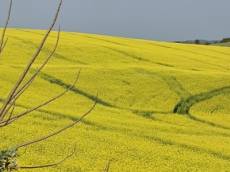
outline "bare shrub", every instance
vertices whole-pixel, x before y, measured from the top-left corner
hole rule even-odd
[[[32,84],[37,77],[41,71],[48,63],[51,58],[57,49],[60,37],[60,25],[57,34],[56,42],[52,50],[45,60],[41,63],[39,67],[32,76],[28,75],[32,67],[36,60],[39,56],[48,38],[56,23],[62,6],[63,0],[60,0],[55,14],[52,22],[41,42],[37,49],[25,67],[22,73],[13,86],[10,91],[7,97],[4,101],[2,106],[0,109],[0,128],[2,128],[10,125],[23,117],[28,115],[41,108],[59,99],[66,94],[69,90],[73,88],[78,80],[80,75],[80,71],[79,71],[75,80],[72,85],[62,92],[46,101],[38,105],[19,113],[14,113],[14,109],[16,108],[16,104],[18,100]],[[17,161],[18,155],[18,150],[40,142],[42,142],[61,133],[74,126],[83,120],[86,116],[90,114],[95,107],[97,103],[96,99],[94,103],[90,109],[77,120],[62,128],[56,131],[45,136],[41,136],[40,138],[23,143],[17,145],[12,148],[5,150],[0,151],[0,172],[7,171],[11,171],[21,169],[46,168],[55,166],[61,163],[70,157],[74,154],[74,152],[67,156],[63,159],[58,162],[42,165],[36,165],[28,167],[18,165]],[[14,1],[10,0],[7,18],[4,26],[2,32],[0,39],[0,57],[1,57],[5,47],[6,47],[8,40],[6,37],[6,33],[11,16],[13,2]]]

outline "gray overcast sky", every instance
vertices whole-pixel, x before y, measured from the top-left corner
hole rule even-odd
[[[229,10],[230,4],[230,0],[64,0],[64,4],[61,16],[61,21],[62,29],[69,31],[73,31],[94,33],[116,35],[120,36],[141,38],[161,40],[183,40],[200,38],[201,39],[220,39],[223,37],[230,37],[230,14]],[[56,0],[14,0],[13,16],[11,22],[11,26],[36,28],[45,29],[51,21],[53,15],[56,8],[57,2]],[[0,23],[3,23],[7,7],[8,0],[0,0]]]

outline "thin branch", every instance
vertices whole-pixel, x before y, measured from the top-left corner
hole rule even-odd
[[[15,93],[20,86],[23,81],[27,75],[31,67],[34,63],[37,58],[41,52],[41,51],[49,36],[56,22],[59,15],[60,10],[62,5],[63,0],[60,0],[58,8],[54,17],[53,21],[44,37],[38,48],[27,65],[25,69],[21,75],[13,88],[10,92],[10,93],[7,98],[0,111],[0,120],[3,120],[4,114],[7,107],[11,101],[15,94]]]
[[[59,0],[59,4],[52,22],[34,54],[29,58],[31,58],[26,65],[18,79],[10,91],[0,110],[0,127],[4,127],[21,118],[29,114],[34,111],[47,105],[63,96],[70,90],[74,87],[78,80],[80,75],[80,70],[76,79],[73,84],[60,93],[54,97],[44,102],[39,105],[35,106],[30,109],[26,109],[25,111],[15,115],[14,112],[16,102],[26,90],[30,87],[41,71],[48,63],[51,58],[55,53],[59,43],[60,35],[60,25],[58,31],[57,38],[56,42],[51,52],[41,64],[32,76],[28,76],[30,71],[41,52],[49,37],[51,32],[53,29],[56,23],[62,6],[63,0]],[[35,140],[29,141],[19,145],[15,147],[15,152],[22,148],[27,148],[27,146],[41,142],[45,141],[50,138],[58,135],[73,127],[79,123],[93,111],[97,104],[97,98],[92,106],[92,107],[77,120],[72,121],[71,123],[58,130],[48,134],[48,135],[39,138]],[[0,40],[0,56],[7,44],[8,38],[5,39],[7,30],[11,15],[12,9],[13,0],[9,0],[10,4],[6,21]],[[74,155],[75,150],[63,159],[55,163],[47,164],[43,165],[27,166],[20,166],[16,169],[35,169],[53,167],[58,165],[62,163],[66,160]],[[6,170],[10,171],[14,168]],[[14,165],[15,169],[17,164]],[[108,167],[109,170],[110,163]]]
[[[13,119],[13,114],[15,107],[15,101],[14,99],[11,103],[10,101],[10,106],[8,106],[5,112],[6,112],[6,115],[10,110],[11,108],[11,111],[7,120],[4,120],[0,122],[0,128],[4,127],[10,124],[11,122],[12,124],[11,120]]]
[[[52,133],[47,135],[35,140],[27,142],[17,146],[15,149],[17,150],[21,148],[26,147],[33,144],[44,141],[50,138],[60,134],[65,131],[73,127],[79,123],[87,116],[93,111],[97,104],[97,101],[95,101],[92,107],[84,114],[77,120],[70,124],[64,127],[63,128],[56,131]]]
[[[74,151],[63,159],[55,163],[54,163],[43,165],[28,166],[22,166],[18,168],[20,169],[36,169],[43,168],[54,167],[59,165],[64,162],[75,154],[76,149],[74,149]]]
[[[10,110],[10,108],[11,110],[13,105],[14,107],[16,99],[13,99],[9,104],[6,109],[4,114],[4,118]],[[3,121],[7,121],[4,123],[6,124],[2,126],[5,126],[9,124],[8,122],[11,120],[12,116],[12,115],[7,119],[9,120],[5,120],[1,121],[0,124],[1,124],[5,122]],[[14,108],[13,107],[13,109],[14,109]],[[0,126],[1,126],[2,125],[0,125]]]
[[[8,13],[7,17],[6,22],[3,29],[0,41],[0,55],[2,53],[4,48],[6,44],[8,39],[5,41],[4,42],[6,32],[10,19],[12,10],[13,0],[10,0],[10,5],[9,6]]]
[[[15,106],[15,101],[13,104],[13,107],[9,116],[7,120],[4,125],[5,125],[5,126],[9,124],[9,122],[12,118],[14,112]]]
[[[2,53],[7,44],[8,40],[8,38],[6,38],[6,40],[2,46],[1,50],[0,51],[1,51],[0,54]]]
[[[112,160],[109,160],[106,165],[103,171],[104,172],[109,172],[110,170],[110,168]]]
[[[71,86],[70,86],[65,90],[54,97],[45,102],[44,102],[41,104],[34,107],[19,114],[13,117],[9,120],[7,125],[8,125],[22,117],[25,116],[34,111],[51,103],[52,102],[53,102],[63,96],[73,88],[76,84],[79,79],[81,70],[79,70],[77,77]],[[0,127],[2,127],[7,126],[3,124],[5,124],[7,120],[4,120],[0,122]]]

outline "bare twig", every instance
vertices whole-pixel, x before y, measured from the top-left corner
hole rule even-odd
[[[2,46],[0,54],[0,56],[6,46],[8,41],[8,38],[6,38],[6,39]]]
[[[9,124],[9,122],[11,119],[13,115],[15,107],[15,103],[14,101],[13,106],[11,112],[7,120],[4,125],[5,125],[5,126]]]
[[[26,90],[30,87],[33,82],[37,77],[41,71],[48,63],[56,51],[59,43],[60,35],[60,25],[59,27],[56,42],[51,52],[30,77],[29,74],[35,62],[40,54],[56,23],[62,6],[63,0],[59,0],[59,4],[51,24],[36,50],[26,65],[23,71],[14,85],[10,91],[0,110],[0,127],[8,126],[15,121],[55,101],[66,94],[70,90],[74,87],[78,80],[80,75],[80,70],[78,73],[77,77],[73,83],[62,92],[46,101],[38,105],[24,111],[20,113],[14,113],[16,102]],[[31,145],[41,142],[45,141],[50,138],[58,135],[73,127],[79,123],[93,111],[97,104],[97,97],[94,103],[91,108],[78,119],[73,121],[69,124],[56,131],[55,131],[37,139],[28,141],[24,143],[18,145],[12,149],[7,150],[2,152],[4,156],[0,160],[4,164],[0,164],[0,171],[10,171],[20,169],[32,169],[52,167],[56,166],[60,164],[66,160],[74,155],[75,149],[71,154],[67,156],[63,159],[55,163],[47,164],[43,165],[27,166],[18,166],[17,161],[18,153],[17,155],[18,150],[22,148],[26,148]],[[9,0],[10,2],[7,19],[6,20],[0,40],[0,56],[7,44],[8,38],[5,39],[8,26],[11,16],[13,0]],[[108,172],[110,167],[110,162],[109,160],[105,171]]]
[[[18,145],[15,149],[17,150],[23,147],[26,147],[33,144],[44,141],[50,138],[60,134],[61,133],[67,130],[68,129],[73,127],[79,123],[94,110],[95,106],[96,108],[97,101],[95,101],[92,107],[84,114],[77,120],[70,124],[64,127],[63,128],[56,131],[52,133],[38,139],[31,141]]]
[[[7,114],[10,110],[11,108],[12,110],[12,106],[14,106],[16,102],[16,99],[13,99],[9,104],[6,109],[4,115],[4,117],[8,115]],[[12,117],[12,114],[10,118],[8,118],[8,120],[9,121],[4,123],[8,125],[7,123],[9,122]],[[7,120],[2,120],[1,122],[0,120],[0,124],[3,123],[5,122],[3,121],[7,121]],[[1,128],[1,124],[0,126]],[[5,126],[6,126],[7,125],[5,125]]]
[[[28,166],[22,166],[18,168],[20,169],[34,169],[43,168],[54,167],[59,165],[71,157],[75,154],[76,149],[74,149],[74,151],[70,154],[61,160],[55,163],[48,164],[42,165]]]
[[[13,0],[10,0],[10,5],[9,6],[8,13],[7,17],[6,22],[3,29],[0,41],[0,56],[1,54],[3,51],[3,50],[7,43],[8,39],[7,38],[5,42],[5,36],[8,25],[10,20],[12,9]]]
[[[104,172],[109,172],[110,170],[110,168],[112,160],[111,158],[107,163],[103,171]]]

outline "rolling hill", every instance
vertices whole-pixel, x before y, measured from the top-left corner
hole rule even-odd
[[[77,85],[64,97],[44,108],[40,109],[10,126],[0,130],[1,149],[41,136],[58,129],[74,120],[78,119],[83,113],[89,109],[96,97],[96,93],[99,92],[98,104],[95,110],[79,125],[56,137],[52,138],[45,142],[29,147],[25,152],[21,151],[20,162],[23,165],[44,164],[59,160],[76,146],[76,155],[58,167],[38,170],[33,171],[51,172],[102,171],[107,163],[111,159],[110,171],[130,172],[175,171],[230,171],[230,53],[230,49],[226,47],[181,44],[124,38],[108,36],[78,33],[68,33],[62,32],[61,41],[56,53],[45,69],[39,76],[33,85],[17,103],[16,111],[22,111],[52,97],[67,87],[74,79],[78,70],[82,69],[80,79]],[[9,41],[5,51],[0,58],[0,95],[1,101],[5,98],[10,88],[38,45],[45,31],[21,29],[9,29],[8,33]],[[34,70],[51,50],[56,38],[55,31],[51,36],[39,59],[33,67]]]

